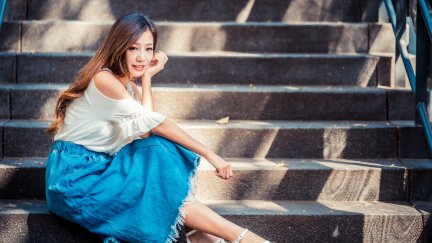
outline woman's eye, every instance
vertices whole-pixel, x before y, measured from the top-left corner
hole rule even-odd
[[[145,50],[149,51],[153,51],[153,48],[148,48]]]
[[[130,52],[131,51],[134,51],[138,49],[139,48],[133,47],[129,47]]]

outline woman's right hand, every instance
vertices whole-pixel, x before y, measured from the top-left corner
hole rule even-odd
[[[207,157],[206,156],[207,161],[211,164],[216,168],[215,174],[221,178],[224,179],[228,179],[233,176],[231,165],[219,156],[217,154],[213,154]]]
[[[154,54],[153,58],[150,62],[148,68],[147,68],[143,77],[151,78],[156,74],[163,69],[168,60],[168,59],[167,55],[163,52],[162,51],[158,51],[158,52]]]

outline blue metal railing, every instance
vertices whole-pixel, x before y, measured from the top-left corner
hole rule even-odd
[[[7,4],[7,0],[0,0],[0,33],[1,31],[3,21],[6,8]]]
[[[423,0],[417,0],[417,27],[416,70],[417,77],[414,73],[414,70],[409,59],[409,56],[406,43],[402,40],[402,36],[405,26],[400,26],[403,30],[399,30],[396,20],[396,13],[393,4],[391,0],[384,0],[391,24],[396,37],[396,44],[398,52],[402,59],[409,81],[412,90],[416,100],[416,124],[423,124],[429,151],[432,152],[432,131],[427,110],[428,99],[427,94],[427,78],[430,77],[430,70],[429,66],[431,62],[430,44],[432,40],[432,20],[429,14],[431,9],[430,4]],[[402,8],[402,17],[406,16],[406,8]],[[402,2],[406,7],[406,2]]]

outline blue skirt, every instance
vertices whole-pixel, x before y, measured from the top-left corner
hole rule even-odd
[[[174,242],[179,236],[179,227],[184,224],[184,214],[182,208],[191,188],[191,181],[200,162],[200,156],[193,152],[167,139],[156,135],[143,139],[136,140],[122,148],[118,153],[113,156],[103,153],[91,151],[80,145],[64,141],[55,141],[49,155],[46,167],[46,196],[49,209],[54,213],[70,221],[77,223],[92,232],[103,235],[111,236],[119,240],[130,242]]]

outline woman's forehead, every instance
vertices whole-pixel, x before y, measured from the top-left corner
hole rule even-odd
[[[153,45],[153,37],[152,33],[148,30],[146,30],[135,43],[135,44],[144,45]]]

